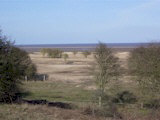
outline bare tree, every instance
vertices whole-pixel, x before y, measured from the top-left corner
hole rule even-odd
[[[95,54],[96,65],[95,76],[96,82],[99,89],[100,94],[99,95],[99,106],[101,106],[102,105],[103,97],[105,94],[106,85],[113,80],[117,79],[117,77],[119,74],[119,69],[120,67],[118,63],[118,58],[117,58],[113,55],[112,50],[105,45],[106,44],[99,43],[99,44],[96,49]]]

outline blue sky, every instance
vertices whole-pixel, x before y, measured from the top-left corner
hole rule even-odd
[[[16,41],[16,44],[55,44],[78,43],[96,43],[100,41],[108,43],[128,43],[141,42],[160,41],[160,0],[0,0],[0,25],[2,29],[4,34],[8,35],[11,39]]]

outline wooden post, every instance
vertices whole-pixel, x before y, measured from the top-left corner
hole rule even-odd
[[[102,105],[102,99],[100,95],[99,100],[99,107],[103,106]]]
[[[143,109],[144,105],[142,101],[141,105],[141,109]]]
[[[46,76],[44,75],[43,77],[43,81],[45,81],[46,80]]]
[[[25,81],[28,81],[28,79],[26,75],[25,77]]]

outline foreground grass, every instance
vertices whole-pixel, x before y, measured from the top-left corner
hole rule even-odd
[[[27,92],[28,90],[29,94],[23,97],[26,99],[37,99],[35,100],[44,99],[50,101],[54,101],[71,102],[88,102],[92,101],[93,93],[95,91],[91,90],[87,90],[83,89],[83,86],[80,87],[80,85],[77,86],[77,85],[69,83],[55,82],[43,82],[39,81],[37,82],[32,81],[28,82],[24,82],[23,89]]]
[[[94,114],[88,114],[89,111],[96,110],[96,106],[93,105],[88,103],[92,101],[92,99],[95,91],[91,90],[88,90],[84,89],[86,85],[78,85],[69,83],[55,82],[51,82],[47,81],[43,82],[38,81],[38,82],[31,81],[29,82],[25,82],[23,83],[23,87],[26,92],[29,91],[29,95],[28,93],[23,99],[38,100],[44,99],[50,101],[58,101],[64,102],[75,103],[75,105],[79,105],[79,107],[78,108],[69,110],[52,107],[50,107],[46,105],[34,105],[24,104],[20,105],[14,104],[0,104],[0,120],[114,120],[110,118],[105,118],[101,116],[98,116]],[[118,108],[118,112],[122,115],[123,119],[124,120],[159,120],[160,116],[160,110],[158,110],[140,109],[134,106],[135,107],[127,106],[123,107],[117,106]],[[116,120],[120,120],[118,119],[113,119]]]
[[[1,103],[0,108],[0,120],[104,120],[104,119],[93,117],[95,116],[91,116],[83,115],[80,111],[74,110],[67,110],[51,107],[44,106],[40,105],[27,105],[29,104],[17,105],[16,104],[10,105],[4,104],[3,106]]]
[[[142,117],[142,114],[137,114],[136,108],[134,111],[130,111],[126,110],[127,111],[121,111],[122,117],[122,119],[114,118],[112,118],[96,116],[94,114],[90,114],[90,115],[85,114],[84,110],[80,109],[74,109],[70,110],[57,108],[53,107],[49,107],[46,105],[36,105],[20,104],[22,105],[14,104],[0,104],[0,120],[159,120],[160,116],[160,110],[156,111],[156,110],[148,112],[148,113],[146,116],[144,113]]]

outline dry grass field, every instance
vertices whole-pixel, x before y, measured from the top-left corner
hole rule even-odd
[[[88,70],[91,66],[90,65],[94,62],[93,57],[94,56],[88,56],[88,58],[86,58],[80,53],[74,56],[73,53],[69,52],[66,53],[70,56],[69,57],[67,60],[67,62],[65,62],[63,58],[54,58],[43,57],[38,51],[37,53],[31,54],[30,55],[30,56],[33,61],[37,66],[38,70],[38,73],[47,74],[49,75],[49,81],[60,81],[65,82],[80,83],[85,82],[92,79],[92,77],[89,73],[91,72]]]
[[[69,56],[70,57],[66,60],[68,61],[66,63],[63,58],[49,58],[45,56],[43,57],[40,52],[36,52],[32,54],[30,54],[30,56],[32,60],[36,65],[38,70],[38,73],[45,74],[49,75],[49,81],[58,81],[76,83],[81,83],[89,81],[93,79],[92,73],[92,69],[94,62],[94,58],[93,54],[88,56],[86,59],[81,52],[75,55],[74,56],[72,52],[66,52]],[[114,54],[120,59],[120,63],[122,67],[127,68],[127,61],[129,54],[129,52],[118,52]]]

